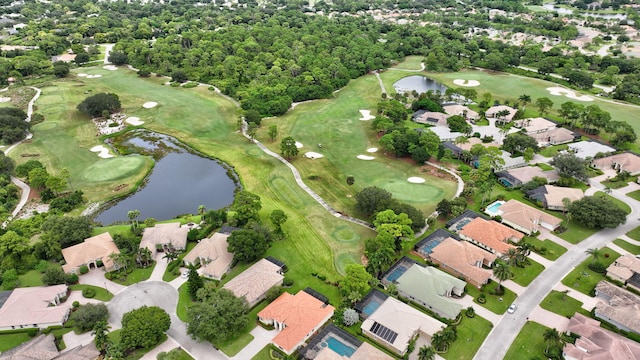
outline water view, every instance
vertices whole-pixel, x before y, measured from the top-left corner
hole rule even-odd
[[[410,76],[399,80],[395,82],[393,86],[396,92],[411,92],[415,90],[419,93],[425,93],[430,90],[435,92],[438,91],[442,93],[446,91],[447,87],[440,83],[432,79],[422,76]]]

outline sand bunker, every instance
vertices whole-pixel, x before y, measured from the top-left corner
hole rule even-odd
[[[374,153],[378,151],[378,148],[374,148],[376,147],[372,148],[368,148],[366,151],[369,153]]]
[[[99,74],[95,74],[97,75],[87,75],[86,78],[100,78],[103,76]]]
[[[407,179],[408,182],[413,183],[419,184],[420,183],[424,183],[425,181],[425,179],[420,177],[411,177]]]
[[[296,148],[298,148],[298,149],[303,147],[303,144],[299,142],[296,141],[295,144]]]
[[[372,116],[370,110],[359,110],[362,115],[362,117],[358,120],[366,121],[370,120],[375,119],[375,116]]]
[[[118,67],[114,65],[105,65],[107,66],[103,66],[103,69],[110,70],[108,71],[113,71],[118,70]]]
[[[113,156],[114,155],[110,154],[108,148],[107,148],[103,145],[97,145],[99,146],[95,146],[90,149],[91,152],[95,152],[99,153],[97,155],[101,158],[112,158]]]
[[[456,79],[452,82],[456,85],[466,87],[475,87],[480,85],[480,82],[476,80],[468,80],[460,79]]]
[[[0,97],[0,103],[8,102],[12,99],[9,97]]]
[[[130,124],[134,126],[139,126],[145,123],[143,122],[145,121],[141,121],[140,118],[136,117],[130,117],[125,120],[125,121]]]
[[[148,109],[156,107],[159,104],[156,102],[145,102],[143,105],[143,107]]]
[[[358,155],[357,158],[363,160],[374,160],[375,158],[371,156],[365,155]]]
[[[575,92],[572,90],[560,87],[550,87],[546,89],[550,92],[551,95],[558,96],[562,96],[563,94],[568,98],[580,101],[593,101],[593,98],[587,95],[577,96]]]
[[[316,159],[324,157],[322,156],[324,155],[314,152],[308,152],[304,154],[304,156],[311,159]]]
[[[80,73],[76,75],[79,77],[86,77],[89,75],[85,73]]]

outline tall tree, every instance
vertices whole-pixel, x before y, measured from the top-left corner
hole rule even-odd
[[[506,280],[507,280],[513,276],[513,273],[512,273],[509,265],[501,261],[499,261],[494,264],[493,271],[494,276],[499,280],[499,287],[502,288],[502,282]]]
[[[372,277],[366,270],[363,265],[357,264],[350,264],[345,267],[345,276],[339,283],[339,288],[343,297],[349,296],[353,293],[359,294],[359,299],[353,297],[349,298],[352,302],[356,302],[362,298],[370,288],[369,281],[371,281]]]
[[[234,254],[234,260],[237,261],[248,263],[252,262],[263,256],[269,246],[269,244],[263,234],[253,230],[236,230],[231,233],[227,240],[228,244],[228,251]]]
[[[547,97],[537,98],[535,105],[538,109],[540,116],[544,116],[548,111],[549,109],[553,107],[553,101]]]
[[[187,286],[188,291],[190,296],[192,300],[197,300],[197,292],[205,285],[200,275],[198,274],[197,269],[192,263],[187,268],[188,273]]]
[[[254,221],[259,222],[259,212],[262,208],[260,196],[247,191],[243,190],[237,193],[235,199],[234,203],[231,207],[231,209],[234,213],[232,219],[236,226],[244,226],[250,221]]]
[[[187,333],[195,339],[203,341],[208,341],[214,344],[233,338],[239,334],[249,321],[247,314],[249,309],[247,302],[244,298],[237,298],[231,291],[224,289],[214,290],[203,302],[197,302],[188,308],[187,313]]]
[[[518,99],[522,105],[524,112],[526,109],[526,105],[531,102],[531,96],[527,94],[521,94]]]
[[[292,158],[298,155],[298,149],[296,145],[296,142],[294,138],[290,136],[283,138],[281,142],[280,149],[282,154],[285,158],[290,160]]]
[[[170,316],[162,308],[155,306],[142,306],[123,315],[122,322],[122,328],[120,332],[120,338],[122,343],[127,349],[144,348],[150,348],[158,344],[166,331],[170,328],[171,322]]]

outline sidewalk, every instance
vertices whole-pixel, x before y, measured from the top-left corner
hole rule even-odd
[[[546,268],[547,268],[553,264],[553,261],[547,259],[536,253],[532,252],[527,256],[530,258],[530,259],[541,264],[542,265]]]
[[[547,239],[552,241],[559,245],[563,246],[567,249],[571,248],[573,245],[565,240],[553,234],[548,230],[542,227],[538,230],[540,231],[540,235],[537,237],[542,240],[543,240]]]
[[[278,333],[278,331],[274,330],[266,330],[260,326],[256,326],[250,333],[255,338],[247,345],[237,354],[230,359],[242,360],[247,359],[251,359],[266,346],[267,346]]]
[[[479,304],[473,302],[473,298],[469,295],[465,295],[462,299],[455,299],[455,301],[463,305],[463,310],[469,307],[473,307],[476,314],[491,322],[494,326],[502,317],[502,316],[491,311],[487,309]]]
[[[102,267],[97,269],[93,269],[86,274],[79,276],[79,284],[87,284],[104,288],[106,289],[115,295],[127,287],[119,284],[105,278],[105,273]]]
[[[526,288],[518,284],[511,280],[506,280],[502,282],[502,285],[515,293],[519,296],[524,292]],[[492,277],[492,278],[497,284],[499,281],[496,277]]]

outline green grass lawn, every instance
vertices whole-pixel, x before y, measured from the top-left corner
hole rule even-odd
[[[571,220],[568,225],[567,230],[561,233],[556,233],[557,236],[570,243],[576,244],[597,232],[599,229],[592,229],[585,227],[573,220]]]
[[[545,267],[537,262],[531,259],[527,259],[528,264],[524,267],[510,266],[512,273],[513,271],[514,276],[511,280],[520,285],[525,287],[529,285],[542,271],[544,271]]]
[[[510,347],[504,358],[506,360],[538,359],[545,359],[544,351],[546,347],[546,342],[544,341],[543,334],[548,328],[532,321],[528,321],[524,326]]]
[[[628,232],[626,235],[632,239],[639,241],[640,241],[640,226],[639,226]]]
[[[547,164],[543,163],[539,163],[535,165],[540,168],[544,171],[549,171],[554,169],[555,168]]]
[[[44,285],[41,278],[42,278],[42,273],[41,273],[37,270],[31,270],[24,274],[25,275],[21,275],[17,278],[19,278],[19,287],[29,287],[42,286]]]
[[[563,284],[590,296],[592,296],[592,292],[598,282],[605,279],[604,274],[597,273],[589,269],[588,266],[592,261],[591,257],[584,261],[579,265],[562,280]],[[603,252],[609,254],[609,257],[601,257],[598,261],[607,267],[612,263],[621,255],[616,252],[606,247],[602,248]]]
[[[420,70],[421,68],[421,64],[424,60],[424,56],[407,56],[403,61],[393,66],[392,68],[398,69],[411,70]]]
[[[615,181],[607,180],[600,182],[606,187],[608,187],[612,189],[616,189],[623,188],[629,185],[629,183],[636,183],[638,178],[637,176],[633,176],[626,181]]]
[[[187,319],[187,309],[192,302],[187,287],[187,283],[182,284],[178,289],[179,297],[176,312],[179,319],[186,323]]]
[[[267,345],[256,354],[251,360],[273,360],[270,354],[271,354],[271,345]]]
[[[614,203],[619,207],[625,211],[626,215],[629,215],[632,211],[629,205],[618,199],[604,193],[604,192],[599,191],[594,194],[594,196],[605,197],[607,198]]]
[[[177,275],[171,272],[167,269],[165,269],[165,271],[163,275],[162,280],[166,282],[169,282],[175,279],[179,276],[180,276],[179,269],[179,268],[174,269],[177,270],[178,274]],[[185,251],[178,256],[178,260],[182,260],[197,244],[196,242],[188,242]],[[165,259],[163,259],[159,261],[168,261]]]
[[[227,356],[231,357],[235,355],[240,351],[248,344],[253,340],[253,336],[249,333],[257,326],[257,321],[258,319],[257,314],[269,304],[265,301],[262,301],[251,309],[248,315],[249,320],[245,328],[241,331],[239,335],[232,339],[224,343],[216,344],[220,350],[222,350]]]
[[[589,317],[590,317],[590,312],[582,308],[583,303],[575,299],[556,290],[552,290],[540,304],[542,308],[563,316],[570,318],[577,312]]]
[[[114,295],[106,289],[101,287],[91,285],[81,284],[77,284],[69,286],[70,289],[76,291],[82,291],[83,289],[90,288],[95,290],[96,292],[94,299],[106,302],[110,301],[112,299]]]
[[[32,339],[26,331],[4,331],[0,333],[0,352],[3,352],[13,348]]]
[[[557,145],[549,146],[542,148],[539,152],[539,154],[543,156],[548,158],[552,158],[560,152],[560,151],[568,149],[568,145],[564,144],[560,145]],[[540,166],[541,164],[537,165]]]
[[[476,314],[472,319],[465,316],[462,317],[462,322],[456,327],[457,331],[458,339],[450,345],[448,352],[440,355],[449,360],[459,360],[472,359],[493,327],[489,321],[481,317]]]
[[[617,245],[621,248],[625,250],[634,255],[636,255],[640,254],[640,246],[633,244],[621,239],[616,239],[612,242]]]
[[[114,277],[112,281],[127,286],[135,284],[139,282],[147,280],[151,275],[156,264],[154,263],[153,265],[145,268],[135,268],[131,273],[127,274],[126,278]]]
[[[626,194],[628,196],[635,200],[640,201],[640,190],[635,190],[637,191],[630,192]]]
[[[473,286],[469,285],[466,288],[467,293],[474,298],[474,302],[497,314],[504,314],[513,301],[516,299],[517,295],[512,291],[505,287],[504,286],[505,293],[500,296],[491,294],[498,285],[496,281],[491,281],[490,283],[484,286],[483,292]],[[484,293],[486,297],[486,303],[480,304],[477,300],[481,293]]]
[[[530,243],[534,246],[534,251],[543,257],[549,260],[554,261],[567,251],[567,249],[553,241],[548,239],[542,240],[535,238],[531,237],[527,237],[525,240]]]

